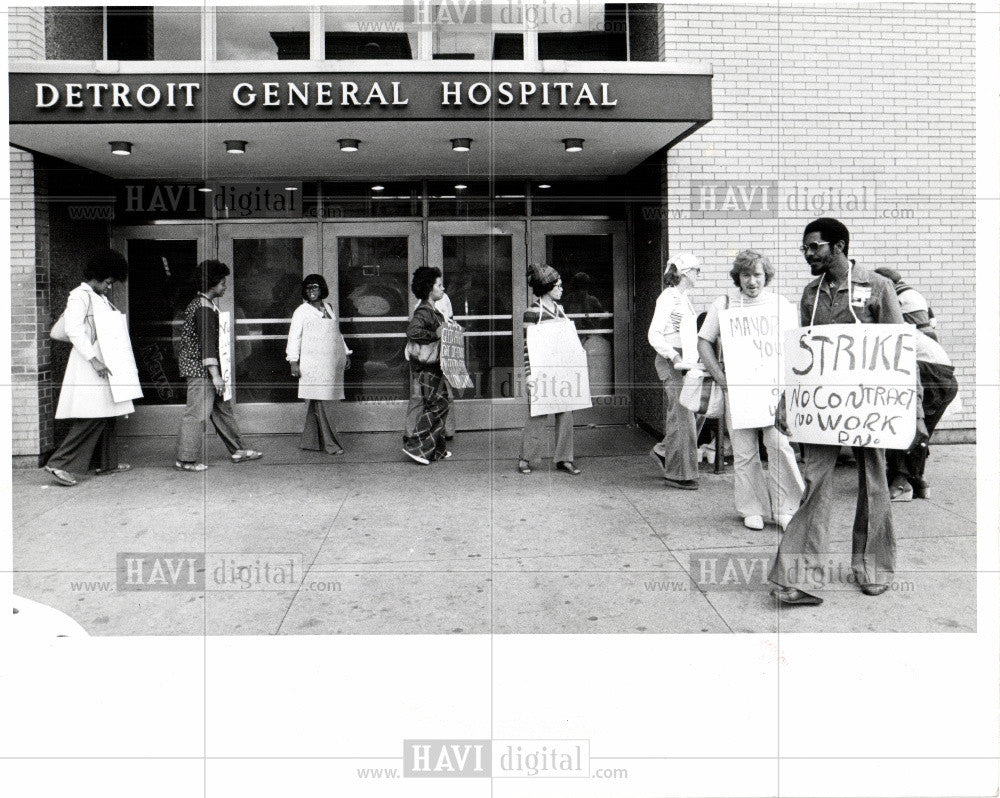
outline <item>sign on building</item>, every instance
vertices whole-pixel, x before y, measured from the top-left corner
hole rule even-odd
[[[916,429],[917,375],[914,329],[908,325],[842,324],[800,328],[788,332],[785,339],[787,418],[792,440],[804,443],[896,449],[907,449],[913,441]]]
[[[232,362],[232,318],[230,312],[219,312],[219,349],[220,373],[225,386],[223,396],[223,401],[230,401],[233,397]]]
[[[103,309],[95,302],[94,311],[94,324],[101,358],[107,367],[109,384],[114,402],[123,402],[143,397],[137,369],[132,348],[125,315],[117,310]]]

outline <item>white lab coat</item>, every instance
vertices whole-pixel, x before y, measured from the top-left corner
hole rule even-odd
[[[135,411],[132,401],[114,402],[107,377],[99,376],[89,361],[93,356],[101,357],[92,314],[115,310],[108,300],[94,291],[85,281],[69,293],[65,314],[65,329],[72,346],[60,393],[55,419],[82,418],[97,418],[127,415]]]

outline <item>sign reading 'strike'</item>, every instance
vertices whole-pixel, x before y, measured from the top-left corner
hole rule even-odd
[[[787,419],[793,441],[805,443],[897,449],[908,449],[916,432],[917,374],[914,332],[908,325],[844,324],[800,328],[786,333],[785,354]]]

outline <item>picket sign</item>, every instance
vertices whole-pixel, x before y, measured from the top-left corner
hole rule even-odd
[[[230,401],[233,397],[232,364],[232,318],[230,312],[219,312],[219,363],[220,373],[224,384],[223,401]]]
[[[574,323],[566,317],[528,325],[526,332],[526,339],[530,368],[530,376],[526,384],[529,400],[530,416],[538,416],[592,407],[586,351],[580,342]]]
[[[916,429],[917,389],[916,345],[913,328],[908,325],[860,324],[838,324],[799,328],[786,333],[784,354],[786,374],[787,420],[793,441],[816,444],[894,449],[907,449],[912,443]]]
[[[339,324],[335,319],[323,318],[310,318],[303,325],[300,354],[300,366],[301,376],[299,381],[298,398],[313,400],[338,400],[344,398],[343,374],[347,357],[344,341],[339,329]]]
[[[442,371],[450,386],[456,390],[462,390],[473,387],[473,382],[468,372],[465,357],[464,335],[461,327],[450,322],[443,325],[440,349],[440,363]]]
[[[733,429],[761,428],[773,425],[783,385],[784,371],[782,352],[785,334],[799,325],[794,305],[783,297],[775,296],[773,302],[748,306],[733,306],[719,311],[720,336],[729,394],[729,409]]]
[[[143,396],[136,364],[129,336],[127,320],[124,314],[95,302],[93,317],[100,359],[108,368],[108,380],[113,400],[117,403],[139,398]]]

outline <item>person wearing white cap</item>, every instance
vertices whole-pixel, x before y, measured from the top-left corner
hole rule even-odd
[[[650,452],[662,471],[666,485],[679,489],[698,490],[697,434],[694,414],[679,402],[685,372],[692,367],[697,356],[696,313],[686,293],[696,284],[700,270],[700,259],[692,253],[679,253],[668,259],[663,277],[664,289],[657,300],[652,321],[648,331],[648,341],[656,352],[655,368],[663,384],[665,411],[665,436]]]

